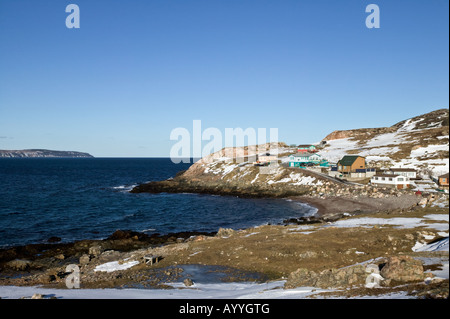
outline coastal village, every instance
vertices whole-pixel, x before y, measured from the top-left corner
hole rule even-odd
[[[283,200],[303,212],[306,206],[311,214],[297,216],[276,225],[260,225],[244,229],[221,228],[214,234],[188,233],[159,236],[119,229],[105,240],[84,240],[68,244],[40,244],[0,251],[1,269],[0,286],[25,286],[31,292],[39,285],[52,289],[51,294],[71,296],[71,290],[64,289],[67,277],[66,265],[76,263],[79,268],[82,288],[114,288],[109,290],[93,289],[95,297],[121,289],[137,287],[152,288],[133,292],[139,297],[179,296],[184,299],[217,296],[232,298],[379,298],[448,298],[449,286],[449,214],[449,159],[448,110],[441,110],[398,123],[388,128],[366,129],[333,132],[318,143],[289,145],[280,143],[224,149],[204,157],[172,178],[142,184],[132,188],[131,193],[194,193]],[[215,267],[225,267],[227,284],[222,284],[214,293],[194,275],[200,272],[222,272]],[[244,154],[244,158],[227,157],[226,154]],[[39,293],[36,298],[46,298],[46,293]]]
[[[291,145],[277,148],[273,154],[267,153],[260,154],[255,165],[270,166],[280,165],[285,167],[296,168],[313,172],[320,176],[328,176],[340,181],[355,185],[366,185],[407,190],[421,194],[449,193],[448,126],[439,124],[448,114],[448,110],[440,110],[431,113],[401,122],[390,128],[380,129],[366,129],[334,132],[318,143],[310,144]],[[432,140],[435,144],[428,142]]]
[[[449,194],[449,173],[434,175],[430,174],[430,171],[420,172],[418,168],[386,167],[371,167],[367,164],[365,156],[355,155],[345,155],[335,163],[330,162],[317,152],[321,149],[321,145],[299,145],[297,146],[290,146],[290,149],[297,152],[279,161],[276,155],[271,155],[268,153],[258,156],[258,161],[253,165],[260,166],[272,166],[277,165],[281,162],[288,166],[308,170],[316,173],[330,176],[341,181],[347,181],[362,185],[366,184],[383,187],[393,187],[399,189],[409,189],[420,193],[425,192],[435,193],[440,192]]]

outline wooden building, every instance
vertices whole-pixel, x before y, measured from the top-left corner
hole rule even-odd
[[[449,173],[445,173],[447,174],[442,175],[441,174],[438,178],[438,183],[440,187],[449,187]]]
[[[307,145],[298,145],[297,148],[297,152],[300,153],[314,153],[318,151],[314,145],[309,145],[309,144]]]
[[[340,173],[345,175],[348,174],[353,173],[358,171],[356,170],[361,170],[366,169],[366,165],[365,158],[361,156],[357,155],[345,155],[337,164],[337,169]]]

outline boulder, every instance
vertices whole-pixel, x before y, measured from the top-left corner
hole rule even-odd
[[[422,262],[413,258],[409,256],[393,256],[387,258],[385,263],[381,269],[380,273],[383,278],[396,281],[403,282],[420,281],[424,279],[424,272]]]
[[[287,289],[304,286],[324,288],[331,288],[346,287],[361,284],[365,282],[367,275],[364,266],[360,265],[353,266],[339,269],[329,269],[322,271],[319,273],[302,268],[295,271],[290,274],[284,286]]]
[[[5,265],[9,268],[19,271],[23,271],[30,267],[31,263],[32,262],[28,260],[16,259],[11,261],[10,261]]]
[[[96,257],[100,255],[104,250],[103,249],[100,245],[94,245],[89,248],[89,255],[92,255]]]
[[[79,258],[81,259],[79,261],[81,265],[87,265],[90,261],[90,256],[86,254],[84,254]]]
[[[317,279],[318,275],[313,271],[309,271],[309,270],[304,268],[300,268],[290,274],[284,286],[285,289],[289,289],[304,286],[315,286]]]
[[[135,232],[130,230],[116,230],[112,235],[108,237],[108,240],[118,240],[131,239],[138,240],[143,239],[148,237],[148,236],[142,233]]]
[[[229,228],[219,228],[219,229],[216,235],[218,237],[228,237],[234,234],[236,232],[233,229]]]
[[[190,278],[186,278],[183,282],[185,286],[186,286],[188,287],[193,285],[194,283]]]
[[[61,240],[61,238],[56,236],[53,236],[51,237],[47,240],[50,244],[51,243],[60,242]]]
[[[418,205],[422,206],[426,206],[428,202],[428,199],[426,198],[422,198],[418,203]]]

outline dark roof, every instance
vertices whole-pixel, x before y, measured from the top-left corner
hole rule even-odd
[[[315,154],[307,153],[299,154],[297,153],[290,156],[299,157],[309,157],[313,155],[320,156],[319,154]]]
[[[411,168],[390,168],[391,171],[404,172],[416,172],[416,170]]]
[[[449,178],[449,173],[445,173],[447,174],[444,174],[438,177],[441,178]]]
[[[404,176],[401,176],[393,174],[377,174],[372,177],[381,177],[396,178],[400,178],[398,177],[402,178]]]
[[[362,157],[363,156],[355,155],[345,155],[338,163],[338,164],[346,166],[350,166],[355,162],[358,157]]]
[[[308,148],[312,146],[316,147],[313,145],[309,144],[305,144],[303,145],[299,145],[296,147],[306,147]]]

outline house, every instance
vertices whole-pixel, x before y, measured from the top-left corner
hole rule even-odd
[[[399,175],[410,178],[411,179],[416,179],[417,177],[417,173],[415,169],[407,168],[390,168],[389,171],[392,174]]]
[[[302,153],[312,153],[317,152],[316,146],[307,144],[308,145],[298,145],[297,148],[297,152]]]
[[[353,172],[356,172],[357,169],[366,169],[366,165],[365,158],[361,156],[355,155],[346,155],[337,163],[338,171],[343,174],[347,174],[347,175]]]
[[[257,163],[261,163],[262,164],[267,163],[269,164],[274,163],[278,163],[278,159],[277,155],[271,155],[270,153],[266,153],[262,155],[259,155],[258,158]]]
[[[322,156],[318,154],[304,153],[298,153],[289,156],[289,167],[298,167],[307,165],[308,163],[317,164],[322,164],[326,162],[322,157]]]
[[[375,185],[389,187],[394,187],[399,189],[408,188],[411,184],[409,177],[401,176],[403,175],[389,174],[377,174],[373,176],[372,177],[370,181],[372,185]]]
[[[449,187],[449,173],[446,174],[442,175],[441,174],[438,178],[438,183],[440,187]]]

